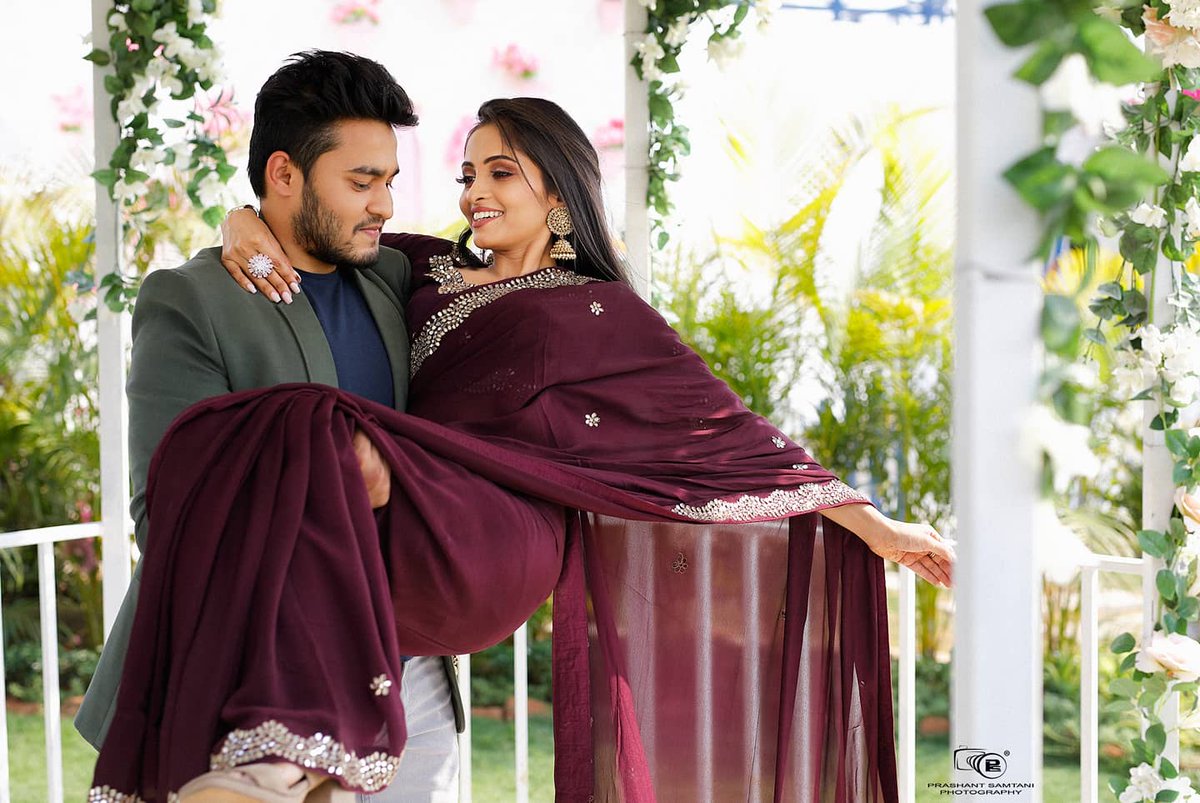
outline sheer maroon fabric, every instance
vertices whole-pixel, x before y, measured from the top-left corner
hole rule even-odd
[[[555,793],[560,801],[745,799],[865,801],[896,800],[883,565],[857,538],[815,514],[823,508],[864,501],[767,422],[751,413],[629,288],[550,270],[482,287],[468,286],[438,253],[446,244],[424,238],[404,241],[421,277],[408,311],[414,349],[410,414],[398,413],[329,388],[304,384],[231,395],[195,405],[176,422],[156,454],[147,495],[151,531],[137,616],[114,722],[97,765],[95,786],[154,801],[210,767],[301,755],[351,788],[372,792],[389,782],[404,741],[398,655],[470,653],[503,639],[554,590]],[[356,427],[371,437],[393,469],[392,501],[372,517],[350,443]]]

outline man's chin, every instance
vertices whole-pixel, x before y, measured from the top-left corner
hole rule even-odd
[[[340,262],[342,266],[358,269],[371,267],[378,262],[380,252],[378,244],[370,247],[355,249],[345,254]]]

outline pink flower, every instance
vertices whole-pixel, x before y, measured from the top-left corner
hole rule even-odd
[[[1150,50],[1162,60],[1164,67],[1180,65],[1190,69],[1200,67],[1200,43],[1193,31],[1185,28],[1177,28],[1164,21],[1158,20],[1157,9],[1145,5],[1143,18],[1146,28],[1146,36],[1150,44]]]
[[[593,134],[592,139],[594,146],[599,150],[617,149],[623,147],[625,141],[624,122],[622,118],[613,118],[597,128]]]
[[[448,142],[445,157],[446,165],[456,168],[462,163],[468,133],[477,123],[475,116],[465,116],[460,121],[452,133]]]
[[[59,125],[60,132],[80,132],[87,121],[91,120],[93,116],[93,109],[90,99],[90,95],[85,94],[81,86],[76,86],[71,92],[52,96],[60,114]]]
[[[236,106],[233,88],[220,88],[215,94],[211,93],[207,96],[197,96],[196,112],[206,119],[203,129],[209,136],[214,138],[225,132],[233,132],[244,127],[248,120],[248,116]]]
[[[493,54],[493,66],[504,71],[515,78],[524,79],[530,79],[536,76],[539,66],[538,61],[531,55],[524,52],[515,43],[509,45],[502,50],[496,50]]]
[[[359,0],[355,2],[351,0],[346,0],[337,4],[331,12],[331,18],[333,22],[343,25],[349,25],[361,22],[368,22],[373,25],[377,25],[381,22],[378,10],[380,0]]]
[[[1200,89],[1195,89],[1191,90],[1181,90],[1182,94],[1195,100],[1200,101]]]

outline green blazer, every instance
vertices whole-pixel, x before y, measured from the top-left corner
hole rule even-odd
[[[155,271],[147,276],[139,292],[132,320],[132,355],[127,385],[132,492],[131,510],[139,549],[146,546],[145,490],[149,465],[154,451],[172,421],[190,405],[213,396],[285,383],[310,382],[338,386],[336,367],[322,327],[303,292],[290,305],[273,303],[259,294],[249,294],[231,280],[219,261],[220,249],[204,249],[180,268]],[[409,343],[403,309],[411,285],[411,267],[405,254],[383,247],[376,265],[353,273],[383,339],[392,369],[397,409],[404,409],[408,390]],[[110,725],[137,601],[141,570],[140,561],[75,721],[76,728],[93,746],[100,747]],[[457,727],[461,733],[465,721],[450,658],[443,660],[450,680]]]

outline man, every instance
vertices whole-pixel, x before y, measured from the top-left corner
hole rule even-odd
[[[418,124],[409,97],[380,64],[351,54],[311,51],[295,56],[265,83],[257,98],[249,155],[249,174],[264,220],[303,279],[304,292],[293,283],[282,304],[243,291],[226,277],[218,248],[205,249],[181,268],[154,272],[144,282],[134,311],[132,357],[127,389],[130,408],[130,448],[134,494],[131,506],[139,548],[147,544],[145,492],[151,455],[173,419],[188,406],[211,396],[289,382],[315,382],[336,386],[401,410],[407,394],[409,351],[403,308],[410,282],[410,266],[405,255],[378,245],[383,224],[392,214],[391,183],[397,172],[395,127]],[[449,659],[419,657],[406,661],[401,684],[409,738],[397,779],[373,801],[457,801],[457,735],[463,728],[463,714]],[[82,735],[98,748],[110,725],[136,604],[140,563],[75,723]],[[387,467],[365,436],[358,432],[354,443],[373,506],[386,504],[391,483]]]

